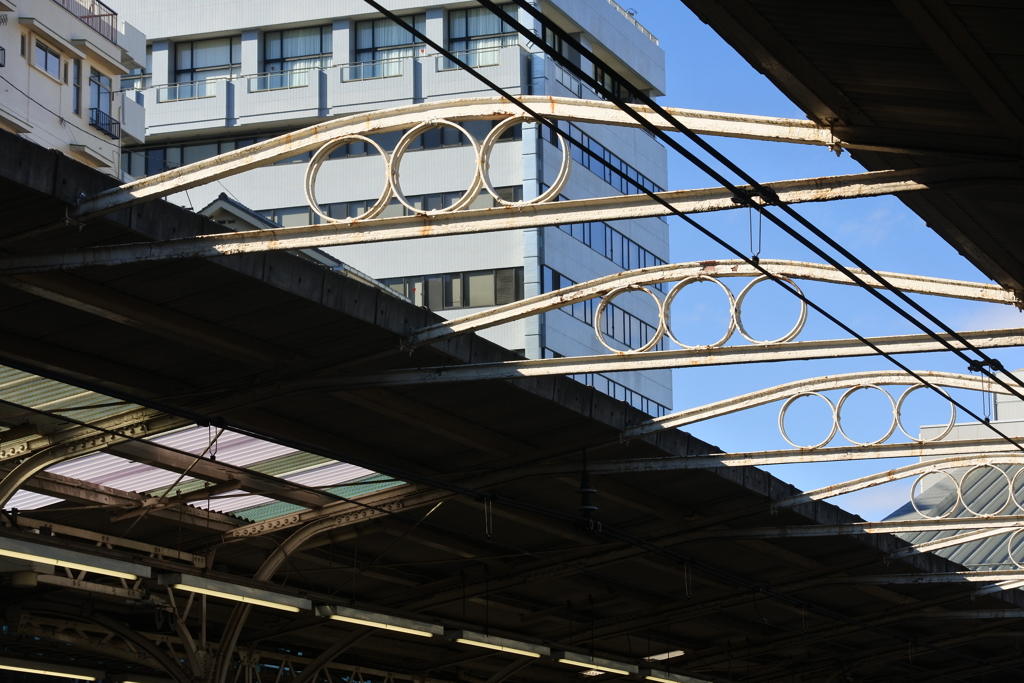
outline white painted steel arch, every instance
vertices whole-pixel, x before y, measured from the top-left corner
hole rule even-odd
[[[553,310],[582,301],[605,296],[618,288],[651,285],[697,277],[711,278],[756,277],[762,275],[754,267],[738,259],[660,265],[617,273],[455,319],[417,330],[405,342],[408,347],[415,347]],[[1014,293],[998,285],[886,272],[879,272],[889,283],[905,292],[1012,305],[1019,303]],[[762,259],[760,265],[775,275],[793,280],[807,280],[855,286],[854,281],[834,267],[829,265],[788,260]],[[882,289],[882,284],[860,269],[850,270],[871,286]]]
[[[162,197],[319,148],[335,139],[345,136],[378,134],[414,128],[426,121],[442,119],[458,123],[475,120],[498,120],[521,116],[522,110],[516,105],[498,96],[433,101],[341,117],[195,163],[135,181],[88,198],[78,208],[72,217],[83,220],[135,204]],[[838,142],[831,133],[810,121],[734,115],[668,107],[669,112],[682,123],[698,133],[764,140],[782,140],[812,145],[833,146]],[[639,127],[638,123],[611,102],[562,97],[524,96],[520,100],[549,119],[632,127]],[[653,125],[666,130],[674,130],[673,126],[646,106],[630,105]]]
[[[901,385],[920,386],[919,382],[909,374],[900,370],[884,371],[871,370],[803,379],[655,418],[623,432],[623,439],[632,439],[665,429],[678,427],[737,412],[807,393],[851,388],[866,385]],[[1007,390],[982,377],[955,373],[932,371],[921,371],[916,373],[932,384],[943,387],[1008,394]]]

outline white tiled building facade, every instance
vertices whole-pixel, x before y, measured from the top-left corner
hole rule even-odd
[[[432,100],[495,94],[359,0],[295,0],[285,3],[260,0],[111,0],[116,8],[150,37],[147,71],[138,84],[147,108],[146,141],[124,155],[124,173],[135,178],[190,163],[330,118]],[[668,228],[659,218],[441,238],[328,249],[334,256],[449,318],[621,270],[660,263],[668,259]],[[509,93],[597,98],[525,38],[477,4],[393,0],[387,6],[449,50],[468,51],[466,59]],[[540,4],[542,10],[651,96],[664,94],[664,55],[655,38],[611,0],[557,0]],[[667,185],[666,150],[641,130],[580,124],[564,130],[606,157],[634,180],[625,182],[578,153],[564,196],[572,199],[638,192],[636,182],[658,190]],[[317,220],[305,202],[302,180],[308,155],[175,195],[174,200],[199,211],[222,193],[282,225],[305,225]],[[401,163],[402,189],[412,202],[434,209],[450,203],[467,188],[474,166],[473,148],[452,128],[427,133]],[[536,197],[557,174],[562,154],[549,133],[530,125],[513,128],[491,156],[491,183],[510,199]],[[604,352],[591,329],[592,306],[579,306],[487,331],[484,335],[531,358]],[[383,188],[383,166],[376,154],[351,144],[324,165],[317,182],[317,199],[331,215],[356,215],[374,202]],[[578,378],[656,415],[671,407],[671,375],[666,371]],[[654,303],[637,295],[613,306],[611,339],[637,347],[658,327]],[[470,133],[482,141],[491,123],[467,124]],[[390,152],[400,134],[379,136],[379,143]],[[529,27],[535,22],[511,4],[505,7]],[[384,215],[403,211],[396,201]],[[476,205],[491,205],[487,196]]]
[[[23,136],[45,147],[55,149],[77,160],[116,176],[120,175],[121,149],[123,145],[141,144],[145,135],[145,111],[134,95],[120,92],[120,77],[145,64],[146,38],[136,29],[122,21],[113,9],[95,0],[0,0],[0,128]]]

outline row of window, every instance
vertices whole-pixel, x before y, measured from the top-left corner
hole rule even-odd
[[[33,61],[36,67],[47,73],[59,82],[72,87],[72,110],[74,114],[81,116],[82,110],[82,90],[83,66],[80,58],[64,61],[62,78],[61,52],[37,38],[33,38],[34,47],[33,54]],[[94,68],[90,68],[89,82],[90,110],[101,113],[109,118],[111,113],[112,93],[112,78]],[[22,33],[20,43],[20,55],[28,60],[28,36]]]
[[[607,165],[600,162],[576,145],[572,145],[572,155],[574,160],[590,170],[623,194],[642,194],[644,189],[653,192],[660,192],[664,190],[633,167],[592,138],[573,123],[566,121],[558,121],[558,127],[560,132],[594,153],[597,157],[606,161]],[[553,145],[558,145],[558,138],[553,128],[545,126],[544,139]],[[620,173],[611,170],[616,168]]]
[[[630,349],[637,349],[647,344],[656,334],[658,328],[650,325],[634,315],[611,303],[607,307],[603,316],[601,328],[606,340],[615,340]],[[593,327],[594,313],[600,301],[591,299],[563,307],[560,310]],[[547,266],[542,266],[542,291],[546,293],[573,285],[577,283]],[[663,350],[667,345],[663,338],[653,350]]]
[[[600,392],[627,403],[653,417],[660,417],[670,413],[669,408],[599,373],[580,373],[567,376],[587,386],[591,386]],[[542,350],[542,358],[559,358],[565,356],[545,347]]]
[[[295,71],[333,66],[333,25],[323,26],[268,32],[263,37],[264,72]],[[241,35],[196,41],[181,42],[175,45],[175,83],[186,83],[235,77],[241,74]],[[484,8],[449,11],[449,49],[456,52],[485,50],[517,44],[518,37],[513,28]],[[398,60],[414,56],[424,44],[411,33],[388,18],[355,22],[355,60],[360,63]],[[125,87],[139,88],[148,86],[147,75],[152,69],[135,69],[125,81]],[[426,28],[426,14],[414,14],[402,18],[422,33]],[[361,78],[397,75],[386,71],[400,66],[384,64],[374,68],[373,74],[361,73]],[[505,4],[501,8],[514,17],[516,10],[515,4]]]
[[[599,253],[623,269],[628,270],[665,264],[665,261],[606,223],[599,221],[582,223],[566,224],[555,226]],[[660,283],[654,286],[662,291],[666,291],[666,283]],[[559,194],[558,201],[566,201],[567,197]],[[546,191],[547,185],[541,183],[541,192]]]
[[[270,139],[274,135],[266,135],[258,137],[241,138],[136,149],[122,152],[122,168],[134,178],[144,177],[193,163]],[[409,145],[409,151],[464,146],[471,144],[461,132],[453,128],[445,127],[428,130]],[[360,141],[341,146],[332,152],[330,159],[366,156],[377,152],[370,146]],[[470,121],[460,124],[480,142],[498,121]],[[406,131],[396,131],[389,133],[368,136],[390,153]],[[498,141],[521,140],[521,125],[516,125],[505,131]],[[304,162],[309,160],[314,152],[307,152],[275,162],[281,164]]]
[[[315,224],[320,222],[320,217],[311,211],[308,206],[300,206],[257,211],[258,214],[285,227]],[[447,192],[421,195],[407,196],[409,203],[417,209],[429,211],[447,208],[462,196],[463,192]],[[373,206],[375,199],[326,204],[321,206],[321,210],[331,217],[341,219],[359,216]],[[385,218],[412,214],[410,210],[394,198],[378,217]],[[522,186],[508,186],[494,189],[505,201],[519,201],[522,197]],[[469,205],[469,209],[494,207],[496,203],[489,193],[481,191],[477,198]]]
[[[493,306],[507,304],[523,299],[523,268],[519,267],[383,279],[382,283],[410,299],[416,306],[425,306],[433,311]]]

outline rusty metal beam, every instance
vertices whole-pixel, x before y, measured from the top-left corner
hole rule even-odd
[[[857,339],[792,342],[779,344],[657,351],[641,353],[599,355],[392,370],[287,383],[288,390],[344,389],[509,379],[598,372],[614,372],[713,366],[723,365],[870,356],[878,353]],[[928,335],[900,335],[868,338],[876,347],[889,354],[925,353],[946,350],[946,346]],[[1016,329],[962,332],[961,336],[977,348],[1000,348],[1024,345],[1024,329]],[[949,335],[939,335],[954,347],[960,344]]]
[[[7,275],[182,258],[208,258],[261,251],[340,246],[464,234],[475,234],[589,221],[608,221],[670,215],[671,211],[641,194],[518,206],[468,210],[435,216],[416,215],[362,220],[347,224],[330,223],[264,230],[215,234],[158,242],[135,243],[44,254],[8,255],[0,258],[0,275]],[[1002,182],[1020,178],[1020,167],[1010,163],[971,163],[940,167],[876,172],[765,183],[786,203],[817,202],[924,190],[942,183],[977,182],[982,178]],[[690,214],[735,209],[732,192],[721,187],[658,193],[676,210]]]

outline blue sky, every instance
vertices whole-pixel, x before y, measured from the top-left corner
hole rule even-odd
[[[806,115],[677,0],[631,0],[623,5],[637,10],[636,18],[659,38],[667,57],[667,95],[659,101],[664,105],[716,111],[798,118]],[[798,210],[870,266],[881,270],[985,282],[990,281],[893,196],[800,205]],[[678,370],[674,371],[675,409],[688,408],[793,380],[864,369],[895,369],[881,357]],[[709,137],[712,144],[760,181],[856,173],[865,170],[845,153],[840,158],[825,148]],[[776,425],[780,403],[686,427],[696,436],[732,452],[788,448]],[[913,334],[919,331],[856,288],[816,283],[800,284],[810,297],[864,335]],[[706,343],[718,337],[727,323],[725,297],[710,284],[688,288],[672,312],[685,342]],[[1023,326],[1024,316],[1011,307],[922,296],[919,301],[957,331]],[[775,475],[806,490],[899,466],[913,460],[870,460],[853,462],[778,466],[769,468]],[[793,299],[768,282],[752,292],[748,308],[751,331],[760,337],[777,336],[790,327],[797,313]],[[892,408],[881,394],[863,391],[851,398],[843,423],[855,438],[870,440],[886,431]],[[832,500],[867,519],[879,519],[908,501],[910,479]],[[672,262],[683,262],[732,257],[724,250],[675,217],[670,219]],[[750,239],[750,218],[746,209],[698,216],[698,221],[729,242],[746,250]],[[794,407],[786,427],[809,442],[825,437],[827,417],[821,408],[802,398]],[[920,390],[907,403],[905,423],[910,431],[918,425],[944,423],[950,418],[948,404]],[[762,258],[822,261],[767,222],[762,227]],[[670,189],[710,187],[714,182],[670,149]],[[966,372],[963,362],[947,354],[923,354],[901,357],[912,369]],[[812,311],[800,340],[844,338],[848,335]],[[1024,368],[1024,350],[998,348],[988,353],[1009,368]],[[957,392],[956,397],[980,412],[983,398],[977,392]],[[837,436],[832,445],[847,443]],[[902,388],[890,391],[897,399]]]

